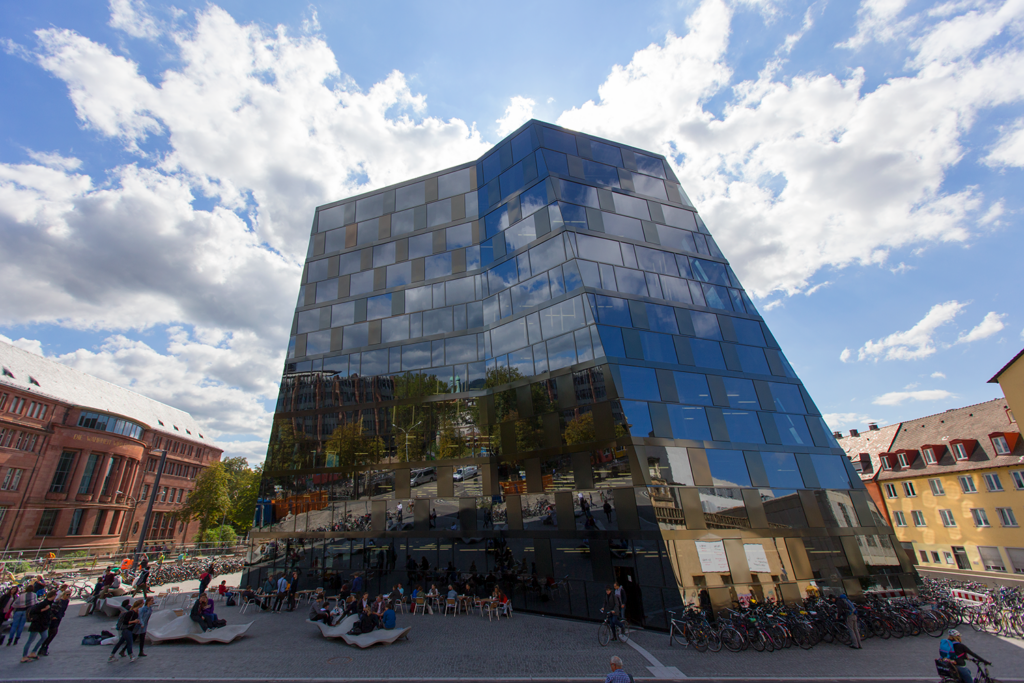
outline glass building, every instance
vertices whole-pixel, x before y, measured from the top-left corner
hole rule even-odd
[[[479,160],[316,209],[263,476],[247,582],[257,587],[269,574],[296,568],[330,591],[361,571],[371,594],[387,592],[397,583],[440,587],[472,577],[471,591],[485,591],[498,582],[518,609],[596,619],[607,583],[625,586],[630,617],[663,628],[666,612],[706,587],[714,605],[727,605],[743,593],[797,600],[811,586],[856,594],[870,585],[911,586],[908,560],[663,156],[531,120]]]

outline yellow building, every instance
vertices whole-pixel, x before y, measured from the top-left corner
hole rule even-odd
[[[914,555],[919,573],[926,576],[942,576],[1000,584],[1024,583],[1024,533],[1019,526],[1024,517],[1024,443],[1007,401],[1002,398],[903,422],[887,453],[880,453],[877,481],[898,539]]]
[[[988,383],[999,383],[1007,402],[1011,413],[1024,414],[1024,376],[1024,350],[1022,350],[991,378]]]

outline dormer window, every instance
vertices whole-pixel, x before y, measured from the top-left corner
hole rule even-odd
[[[958,442],[951,444],[955,459],[959,461],[966,460],[970,457],[965,446],[963,443]]]
[[[937,461],[934,452],[933,448],[924,448],[922,452],[925,462],[930,465],[934,465]]]
[[[994,450],[997,455],[1008,455],[1012,453],[1015,448],[1020,437],[1019,432],[995,432],[988,435],[991,441]]]
[[[905,453],[898,453],[897,458],[900,468],[907,468],[908,466],[907,458]]]
[[[881,455],[880,458],[881,465],[883,470],[891,470],[892,466],[888,455]]]
[[[1010,453],[1010,449],[1004,436],[999,435],[991,438],[995,452],[1000,455],[1007,455]]]

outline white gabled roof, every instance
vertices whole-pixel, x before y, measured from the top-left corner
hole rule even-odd
[[[13,378],[0,371],[0,388],[6,386],[95,411],[115,414],[141,423],[151,429],[179,438],[216,447],[212,441],[201,437],[202,429],[190,414],[149,398],[133,391],[79,371],[54,360],[26,351],[0,341],[0,366],[15,376]]]

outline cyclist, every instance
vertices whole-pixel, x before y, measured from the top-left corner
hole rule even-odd
[[[954,629],[949,629],[948,638],[940,641],[939,653],[941,658],[952,660],[959,672],[962,683],[973,683],[973,676],[966,665],[968,655],[987,665],[992,664],[975,653],[962,643],[961,633]]]
[[[618,596],[614,591],[611,585],[606,586],[606,598],[601,612],[605,614],[612,632],[612,640],[617,639],[617,629],[619,626],[619,617],[622,607],[621,601],[619,600]]]

